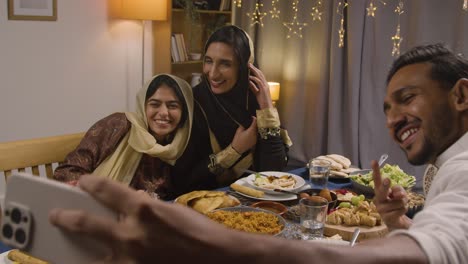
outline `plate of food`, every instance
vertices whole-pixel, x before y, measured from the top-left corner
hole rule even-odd
[[[396,185],[401,185],[404,189],[409,190],[415,185],[416,181],[415,177],[406,173],[397,165],[385,164],[380,170],[382,178],[389,178],[391,182],[391,186]],[[372,197],[374,194],[374,183],[371,169],[365,170],[357,171],[351,174],[351,180],[353,185],[353,189],[358,193],[362,193],[368,197]]]
[[[237,206],[241,204],[239,200],[233,196],[229,195],[222,191],[211,191],[202,190],[198,191],[193,191],[180,196],[175,199],[174,202],[183,205],[187,206],[203,214],[205,214],[213,210],[221,208]]]
[[[270,194],[252,187],[250,184],[245,181],[245,178],[243,178],[238,180],[230,186],[236,192],[241,195],[252,199],[270,201],[288,201],[297,199],[297,195],[293,194],[280,193],[276,194]]]
[[[209,218],[230,228],[246,232],[272,235],[276,236],[281,235],[286,226],[286,221],[279,215],[270,211],[262,209],[243,206],[239,206],[239,207],[223,208],[212,211],[205,215]]]
[[[251,186],[266,193],[274,195],[278,195],[278,192],[275,192],[274,189],[278,189],[290,191],[294,192],[298,190],[305,185],[305,180],[301,177],[297,175],[285,172],[271,171],[262,172],[251,174],[245,178],[245,181]]]

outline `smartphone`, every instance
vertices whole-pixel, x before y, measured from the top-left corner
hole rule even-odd
[[[81,209],[93,214],[117,219],[117,214],[99,203],[88,194],[77,187],[49,179],[35,176],[25,173],[15,173],[8,178],[6,192],[2,210],[0,239],[7,245],[13,248],[17,248],[33,256],[52,263],[60,263],[77,264],[90,263],[97,260],[101,260],[110,253],[110,248],[100,242],[81,235],[68,233],[50,224],[48,218],[50,210],[54,208],[75,209]]]

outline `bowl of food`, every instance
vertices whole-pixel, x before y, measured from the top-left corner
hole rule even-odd
[[[288,208],[284,205],[278,202],[270,201],[258,201],[260,202],[256,202],[250,205],[250,207],[258,208],[270,211],[282,216],[282,215],[288,211]]]
[[[381,175],[382,179],[386,178],[390,179],[391,186],[396,185],[402,186],[404,189],[409,190],[415,185],[416,181],[415,177],[406,173],[397,165],[385,164],[380,170]],[[350,175],[352,182],[353,188],[357,193],[361,193],[370,198],[374,197],[374,183],[373,179],[372,170],[363,170],[355,172]]]
[[[207,217],[232,229],[251,233],[266,234],[277,236],[282,234],[286,227],[286,221],[279,215],[270,211],[258,208],[240,206],[238,207],[233,207],[217,209],[206,214]]]
[[[337,194],[327,189],[306,189],[299,192],[299,197],[300,199],[305,198],[309,198],[315,196],[319,196],[324,198],[327,199],[328,203],[328,211],[329,211],[336,207],[337,199]]]

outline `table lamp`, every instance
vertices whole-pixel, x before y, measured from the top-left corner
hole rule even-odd
[[[167,8],[168,4],[168,0],[109,0],[110,6],[110,12],[111,16],[122,19],[141,20],[142,22],[143,33],[142,36],[142,83],[144,86],[144,51],[145,29],[145,20],[151,20],[162,21],[167,20],[168,14]]]
[[[273,106],[276,107],[276,101],[280,100],[279,99],[280,89],[280,84],[277,82],[268,82],[269,86],[270,93],[272,102],[273,102]]]

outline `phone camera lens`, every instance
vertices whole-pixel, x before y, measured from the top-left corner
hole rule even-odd
[[[24,230],[20,228],[16,230],[15,235],[15,239],[18,243],[23,244],[26,240],[26,234]]]
[[[21,218],[21,212],[18,208],[14,208],[11,213],[11,218],[14,223],[19,224],[21,220],[22,216]]]
[[[7,224],[5,224],[2,229],[2,233],[5,238],[10,239],[12,238],[13,234],[13,230],[11,225]]]

